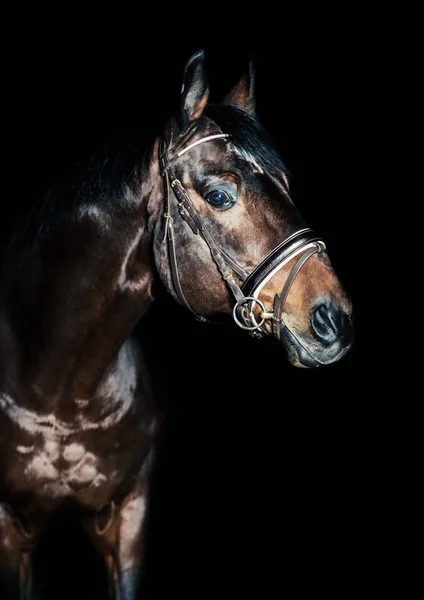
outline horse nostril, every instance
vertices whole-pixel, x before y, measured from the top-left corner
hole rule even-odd
[[[324,345],[328,346],[338,341],[344,344],[350,343],[352,336],[352,324],[348,315],[344,312],[337,308],[331,303],[325,302],[318,305],[311,311],[310,320],[311,328],[317,340]]]

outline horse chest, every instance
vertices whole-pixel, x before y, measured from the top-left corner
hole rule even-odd
[[[51,491],[53,495],[66,495],[90,485],[98,486],[107,479],[107,474],[103,473],[104,467],[96,454],[90,451],[83,445],[77,442],[66,443],[57,439],[53,436],[47,436],[35,446],[18,445],[15,450],[21,454],[25,475],[39,485],[43,485]]]
[[[107,430],[83,430],[63,431],[63,424],[52,415],[35,416],[31,414],[32,422],[12,422],[8,419],[0,419],[0,452],[3,459],[0,471],[0,488],[4,488],[14,495],[27,495],[53,501],[59,501],[67,497],[84,501],[84,497],[103,497],[110,489],[114,488],[125,473],[127,448],[115,440],[120,438],[118,425]]]
[[[72,437],[66,439],[47,428],[45,432],[39,432],[31,439],[10,439],[5,449],[6,456],[10,456],[14,458],[8,462],[6,477],[12,487],[17,487],[34,494],[43,496],[47,495],[54,498],[70,496],[89,487],[98,488],[108,482],[113,475],[107,460],[101,458],[90,446],[78,441],[74,441]]]

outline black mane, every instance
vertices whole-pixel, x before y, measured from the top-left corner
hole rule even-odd
[[[283,162],[276,146],[268,134],[256,119],[244,110],[231,105],[218,104],[220,105],[211,105],[207,107],[205,114],[217,123],[223,132],[231,135],[231,141],[240,153],[252,159],[265,171],[271,174],[276,175],[283,173],[287,176],[291,175]]]
[[[154,129],[150,128],[146,131],[134,131],[130,133],[120,133],[112,136],[110,141],[93,150],[84,147],[75,161],[68,160],[64,151],[64,165],[54,170],[52,179],[41,184],[29,201],[25,198],[18,198],[15,208],[16,215],[11,217],[8,223],[8,231],[2,232],[2,246],[6,248],[33,243],[35,239],[41,239],[61,220],[71,217],[82,207],[94,204],[116,214],[122,207],[122,199],[129,193],[137,193],[140,185],[142,165],[152,151],[154,135]]]
[[[23,206],[23,212],[11,227],[7,244],[22,243],[32,243],[36,238],[41,239],[60,221],[71,216],[81,207],[95,203],[115,213],[124,208],[122,200],[128,193],[135,194],[139,191],[142,164],[150,155],[155,135],[160,129],[150,124],[147,130],[120,134],[99,149],[64,169],[31,204],[30,208]],[[278,175],[282,172],[289,177],[289,171],[284,164],[274,143],[256,119],[245,111],[233,105],[208,105],[205,114],[210,118],[226,133],[230,133],[232,142],[239,153],[254,161],[261,168],[271,174]]]

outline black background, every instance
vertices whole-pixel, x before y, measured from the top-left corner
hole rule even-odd
[[[201,325],[168,298],[161,296],[136,329],[151,365],[154,388],[169,405],[169,416],[153,487],[146,561],[145,598],[163,598],[170,593],[199,598],[217,594],[300,597],[313,591],[344,597],[347,590],[360,594],[368,575],[375,577],[381,543],[384,507],[377,489],[388,458],[380,444],[381,409],[378,383],[385,367],[375,361],[370,332],[374,314],[369,313],[369,273],[364,267],[373,239],[370,223],[375,206],[372,156],[377,118],[372,93],[379,75],[379,53],[368,53],[368,27],[352,14],[348,20],[321,13],[304,19],[270,14],[260,21],[254,16],[229,23],[222,15],[202,18],[195,25],[187,23],[178,11],[163,10],[163,18],[144,17],[137,12],[86,20],[86,15],[62,13],[36,25],[19,23],[5,69],[6,201],[2,226],[7,227],[6,213],[19,213],[50,177],[107,136],[134,124],[153,123],[178,97],[184,63],[199,47],[205,47],[210,67],[212,92],[218,96],[235,81],[249,56],[254,57],[257,76],[257,111],[260,120],[276,141],[293,176],[293,198],[311,226],[324,236],[334,267],[354,300],[357,336],[352,351],[339,363],[313,372],[290,367],[281,348],[272,341],[255,341],[232,325]],[[45,538],[36,557],[36,579],[42,598],[103,598],[105,579],[99,561],[80,532],[62,523]]]

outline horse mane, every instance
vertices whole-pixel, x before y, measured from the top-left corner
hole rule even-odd
[[[158,132],[166,129],[163,121],[159,124],[150,123],[141,131],[137,129],[113,135],[110,140],[92,152],[85,151],[83,157],[72,164],[67,164],[33,201],[29,208],[24,206],[23,212],[12,226],[6,241],[6,248],[22,245],[28,248],[37,240],[42,240],[60,221],[69,218],[84,206],[95,205],[116,214],[126,206],[121,200],[138,193],[140,188],[142,166],[146,160],[150,160],[154,139]],[[222,104],[213,104],[206,107],[205,115],[214,121],[222,131],[231,135],[231,140],[239,154],[258,165],[263,170],[273,175],[283,174],[291,176],[272,140],[254,116],[235,106]]]
[[[76,160],[67,160],[65,155],[64,162],[54,173],[50,181],[44,182],[30,200],[18,199],[20,214],[14,219],[10,219],[9,230],[2,235],[2,250],[14,249],[18,246],[30,248],[36,240],[41,240],[61,221],[69,218],[85,206],[95,205],[116,214],[122,207],[122,199],[139,191],[143,163],[150,159],[157,130],[150,125],[142,130],[121,131],[110,136],[109,140],[94,148],[82,148]]]
[[[283,162],[277,147],[271,138],[255,117],[244,110],[235,106],[222,104],[216,104],[207,106],[205,114],[209,117],[221,128],[223,132],[231,134],[231,141],[239,153],[247,159],[253,161],[263,170],[273,175],[277,176],[283,172],[288,178],[291,174]]]

